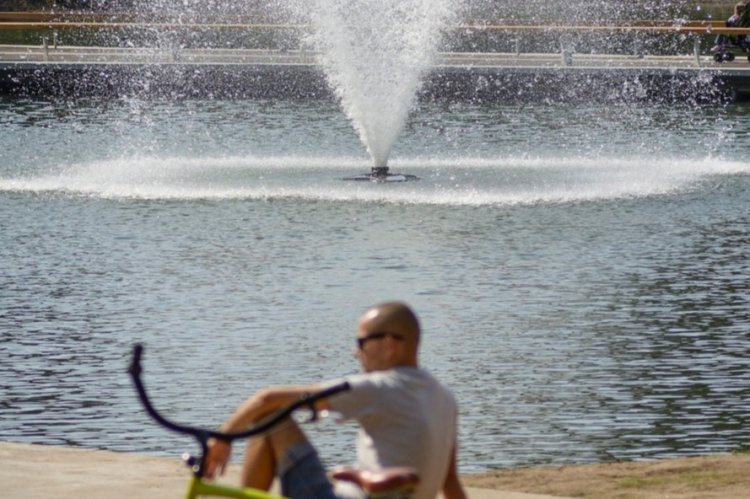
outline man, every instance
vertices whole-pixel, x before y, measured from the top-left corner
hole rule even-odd
[[[750,15],[750,9],[745,10],[746,4],[741,2],[736,4],[735,3],[733,15],[729,17],[725,23],[725,27],[744,27],[748,26],[748,15]],[[723,34],[719,34],[716,39],[716,45],[710,49],[714,52],[724,51],[728,42],[731,41],[736,45],[740,45],[740,43],[745,37],[743,34],[736,37],[731,37]],[[744,24],[740,22],[744,20]]]
[[[345,377],[351,389],[316,403],[318,410],[329,410],[339,413],[343,420],[354,419],[361,425],[357,439],[357,466],[363,470],[377,471],[387,467],[408,466],[416,469],[421,479],[413,497],[420,499],[433,499],[441,491],[446,499],[465,498],[457,473],[456,458],[457,430],[457,406],[450,392],[428,373],[418,367],[420,328],[417,318],[407,305],[397,302],[389,302],[372,307],[359,319],[356,353],[364,373]],[[243,485],[268,490],[276,474],[281,478],[282,494],[294,498],[329,498],[361,496],[361,492],[341,484],[333,488],[315,450],[295,423],[290,419],[279,429],[251,440],[248,445],[242,476]],[[342,379],[320,385],[273,387],[258,392],[241,405],[220,428],[225,432],[239,431],[305,395],[339,384]],[[230,457],[230,443],[213,441],[207,456],[207,478],[222,473]]]

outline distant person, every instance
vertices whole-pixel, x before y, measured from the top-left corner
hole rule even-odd
[[[745,11],[746,4],[741,2],[736,4],[735,3],[733,15],[729,17],[725,23],[726,27],[735,27],[742,26],[741,22],[743,19]],[[725,51],[726,45],[731,41],[734,43],[739,45],[740,40],[732,40],[733,37],[721,34],[719,34],[716,39],[714,47],[710,50],[713,52]],[[750,14],[750,9],[748,9],[748,14]],[[744,39],[743,35],[742,39]]]
[[[360,426],[356,442],[358,468],[377,472],[385,468],[409,466],[417,470],[420,480],[413,497],[420,499],[434,499],[441,491],[446,499],[463,499],[465,495],[457,473],[456,459],[457,439],[457,406],[452,394],[431,375],[418,366],[418,349],[421,335],[418,319],[409,307],[399,302],[390,302],[375,306],[363,314],[358,324],[356,355],[364,372],[318,385],[304,386],[271,387],[254,394],[234,412],[221,427],[222,432],[233,432],[245,429],[265,416],[303,397],[347,380],[351,388],[316,403],[317,409],[337,412],[346,420],[356,420]],[[294,498],[332,499],[364,496],[358,488],[346,483],[331,484],[316,451],[297,424],[290,419],[278,429],[251,439],[248,445],[242,475],[243,486],[268,490],[276,474],[280,477],[283,496]],[[217,473],[222,474],[230,458],[231,446],[226,441],[212,441],[207,457],[207,478],[213,478]]]

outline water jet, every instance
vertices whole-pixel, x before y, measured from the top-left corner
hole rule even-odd
[[[430,69],[435,59],[442,34],[454,14],[453,3],[447,0],[428,1],[418,0],[385,0],[375,3],[367,1],[317,0],[311,7],[305,2],[303,10],[310,18],[311,33],[306,40],[317,54],[329,85],[358,134],[372,161],[372,172],[345,179],[381,182],[397,182],[418,179],[413,175],[389,172],[387,164],[395,142],[403,127],[421,86],[423,77]]]

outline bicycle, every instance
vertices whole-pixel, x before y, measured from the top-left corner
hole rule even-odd
[[[282,497],[259,489],[229,486],[205,481],[205,460],[208,450],[208,442],[211,438],[228,442],[261,434],[283,421],[299,408],[306,408],[311,412],[307,422],[314,422],[318,417],[315,402],[349,389],[348,383],[344,382],[312,395],[305,396],[276,413],[269,418],[243,431],[230,433],[179,424],[165,417],[154,408],[141,378],[142,371],[141,360],[144,348],[142,344],[136,344],[133,349],[133,356],[128,370],[136,389],[140,401],[149,415],[158,423],[169,430],[194,437],[198,442],[200,449],[200,455],[196,457],[183,453],[183,459],[193,472],[184,499],[196,499],[200,497],[224,497],[236,499],[283,499]],[[352,468],[341,468],[333,471],[332,479],[352,482],[364,490],[369,498],[378,499],[407,499],[420,480],[416,472],[413,468],[388,468],[379,472],[369,472]]]

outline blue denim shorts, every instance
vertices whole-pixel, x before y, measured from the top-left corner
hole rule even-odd
[[[289,449],[281,462],[277,471],[280,477],[282,495],[292,499],[338,499],[330,482],[316,450],[309,442],[305,441]]]

